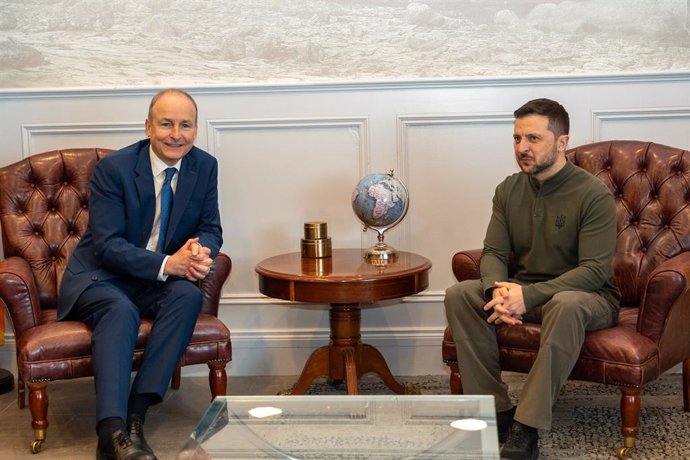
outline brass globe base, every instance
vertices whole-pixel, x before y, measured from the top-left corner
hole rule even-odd
[[[368,249],[365,253],[364,257],[367,262],[373,265],[385,265],[392,262],[396,261],[398,256],[397,251],[393,248],[382,242],[379,242],[374,246]]]

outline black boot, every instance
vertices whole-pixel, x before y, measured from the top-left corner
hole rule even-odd
[[[538,441],[538,430],[523,424],[517,421],[514,421],[507,438],[506,442],[500,452],[500,459],[525,460],[537,460],[539,456]]]
[[[516,409],[515,406],[508,410],[496,413],[496,421],[498,434],[499,444],[505,444],[508,434],[513,423],[513,420]]]

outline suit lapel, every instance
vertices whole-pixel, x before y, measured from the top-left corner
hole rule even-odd
[[[172,211],[166,239],[169,241],[174,234],[177,227],[184,215],[186,209],[196,187],[198,176],[198,171],[196,163],[196,156],[193,148],[183,159],[181,165],[177,184],[175,192]]]
[[[140,149],[136,166],[134,172],[135,176],[134,180],[138,195],[139,203],[139,208],[141,212],[141,218],[144,225],[141,231],[140,247],[146,247],[151,233],[155,214],[155,206],[156,204],[155,191],[149,153],[149,144],[147,141]]]

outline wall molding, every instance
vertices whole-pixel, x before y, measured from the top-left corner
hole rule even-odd
[[[22,153],[22,158],[26,158],[34,153],[34,138],[38,136],[56,134],[62,135],[66,134],[77,135],[92,135],[100,133],[118,133],[131,134],[143,132],[143,124],[139,121],[137,122],[116,122],[70,123],[30,124],[21,124]]]
[[[593,142],[599,141],[603,124],[608,121],[621,120],[637,120],[682,119],[687,118],[690,122],[690,107],[678,107],[668,108],[662,107],[660,108],[640,108],[618,109],[598,109],[592,110],[592,124],[591,126]]]
[[[447,79],[381,80],[365,81],[299,82],[278,84],[269,82],[222,85],[185,86],[181,87],[194,95],[203,94],[277,93],[284,92],[313,92],[367,90],[447,88],[525,86],[560,85],[585,85],[592,84],[689,81],[690,71],[669,71],[667,72],[641,72],[605,74],[559,75],[545,75],[502,77],[474,77]],[[159,85],[130,88],[98,88],[88,87],[78,88],[0,89],[0,99],[66,98],[117,96],[149,96],[161,89],[169,87]]]
[[[215,156],[219,147],[219,136],[224,131],[259,129],[282,129],[345,128],[356,129],[358,133],[359,167],[360,175],[368,174],[370,162],[369,118],[365,116],[355,116],[351,117],[292,118],[214,119],[207,120],[208,152]]]
[[[414,114],[397,116],[396,120],[397,138],[396,152],[399,175],[405,184],[409,184],[409,132],[411,127],[425,127],[436,126],[484,124],[513,124],[514,118],[513,114],[509,112],[487,113],[479,113],[447,114]],[[410,247],[410,219],[406,219],[400,229],[400,238],[403,247]],[[435,300],[440,294],[430,294]],[[441,301],[443,296],[441,293]]]

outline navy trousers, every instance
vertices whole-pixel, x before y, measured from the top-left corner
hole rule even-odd
[[[184,279],[170,277],[164,282],[144,282],[129,278],[119,278],[95,283],[83,292],[70,312],[70,319],[82,321],[92,329],[92,347],[96,394],[97,398],[96,422],[111,417],[118,417],[126,422],[128,413],[127,406],[130,394],[157,394],[157,403],[162,400],[176,366],[191,338],[202,303],[202,294],[195,284]],[[142,362],[130,390],[130,385],[134,352],[139,326],[142,318],[153,320],[153,326],[145,350]]]

